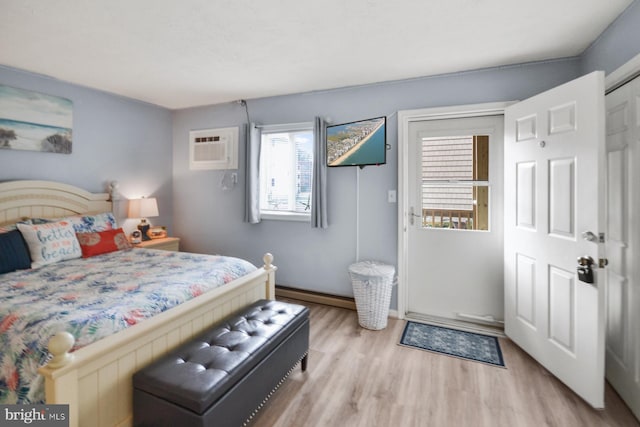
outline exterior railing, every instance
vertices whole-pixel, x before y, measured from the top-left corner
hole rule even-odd
[[[469,210],[453,210],[431,209],[422,209],[422,226],[428,228],[441,228],[460,229],[473,230],[473,211]]]

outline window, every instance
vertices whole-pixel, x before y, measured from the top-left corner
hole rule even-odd
[[[434,138],[422,138],[421,173],[422,226],[426,228],[442,228],[472,230],[489,230],[489,136],[458,136]]]
[[[313,123],[307,123],[295,126],[265,126],[262,130],[262,134],[260,158],[260,210],[262,218],[271,219],[310,220],[313,167]]]

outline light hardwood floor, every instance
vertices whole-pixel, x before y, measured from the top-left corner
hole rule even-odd
[[[640,426],[631,413],[614,391],[607,384],[605,410],[599,411],[591,408],[508,339],[500,339],[507,370],[397,345],[404,327],[405,321],[390,319],[386,330],[372,331],[358,327],[356,311],[309,303],[289,300],[309,307],[311,311],[310,353],[307,371],[303,374],[298,366],[255,418],[251,426],[312,427],[374,426],[389,427],[422,426],[468,426],[479,427],[560,426],[564,427],[613,426]]]

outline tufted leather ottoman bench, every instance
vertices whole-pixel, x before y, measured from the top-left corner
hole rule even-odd
[[[133,378],[134,426],[216,426],[240,426],[248,422],[300,361],[304,372],[306,366],[309,343],[309,310],[304,306],[275,301],[261,300],[229,317],[188,343],[181,346],[136,373]]]

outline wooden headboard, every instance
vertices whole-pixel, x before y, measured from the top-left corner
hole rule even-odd
[[[109,193],[91,193],[71,185],[48,181],[28,180],[0,182],[0,225],[17,222],[26,218],[57,218],[77,214],[91,214],[112,211],[112,203]]]

